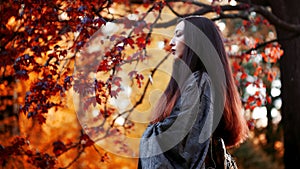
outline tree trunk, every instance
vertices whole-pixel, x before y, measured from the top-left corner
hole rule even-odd
[[[284,132],[284,146],[285,150],[284,157],[285,168],[289,169],[293,168],[299,164],[300,158],[300,101],[299,103],[300,97],[300,36],[295,36],[295,33],[286,31],[280,28],[276,27],[277,36],[284,52],[284,54],[280,61],[280,65],[282,88],[281,87],[282,109],[281,107],[283,117],[282,121]],[[270,0],[269,2],[271,6],[272,12],[278,17],[290,23],[295,24],[300,24],[300,4],[298,0],[280,0],[272,1]]]

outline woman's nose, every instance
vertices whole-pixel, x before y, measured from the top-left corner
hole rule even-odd
[[[172,38],[169,43],[169,46],[175,46],[174,39]]]

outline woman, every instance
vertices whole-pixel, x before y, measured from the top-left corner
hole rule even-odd
[[[140,144],[140,155],[138,168],[143,169],[155,169],[159,168],[163,169],[200,168],[217,167],[213,160],[209,160],[208,156],[212,156],[209,148],[212,138],[222,138],[227,147],[237,146],[246,139],[248,132],[248,128],[241,112],[241,104],[239,94],[235,85],[228,59],[226,55],[223,42],[219,31],[214,23],[210,20],[204,17],[196,16],[192,16],[180,19],[175,29],[175,33],[170,43],[174,57],[172,76],[167,87],[153,111],[154,117],[142,136]]]

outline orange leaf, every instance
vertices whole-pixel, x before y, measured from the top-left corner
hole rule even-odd
[[[241,76],[241,79],[243,79],[247,78],[248,75],[245,73],[244,72]]]
[[[268,103],[270,104],[272,101],[271,97],[269,96],[266,97]]]
[[[256,99],[252,96],[249,96],[247,100],[249,103],[254,101]]]
[[[259,108],[262,104],[261,100],[257,100],[256,103],[258,107],[259,105]]]

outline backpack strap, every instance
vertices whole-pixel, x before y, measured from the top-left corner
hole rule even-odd
[[[205,162],[205,168],[208,169],[238,169],[238,168],[235,161],[231,155],[227,150],[224,142],[222,138],[218,137],[217,138],[213,137],[209,139],[211,140],[210,141],[209,150],[206,157]]]

